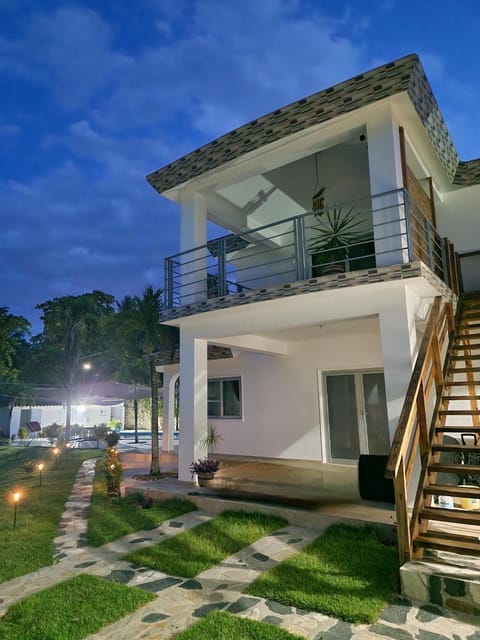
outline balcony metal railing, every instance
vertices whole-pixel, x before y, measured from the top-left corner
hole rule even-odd
[[[351,271],[405,263],[417,260],[424,262],[442,279],[449,284],[448,263],[444,242],[420,206],[404,188],[383,193],[322,210],[309,212],[260,227],[221,237],[203,245],[165,259],[165,307],[170,308],[203,302],[209,299],[246,291],[276,286],[342,271]],[[338,242],[329,237],[328,213],[334,209],[342,219],[351,211],[356,220],[350,231]]]

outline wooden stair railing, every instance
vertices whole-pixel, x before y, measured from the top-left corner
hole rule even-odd
[[[454,326],[453,313],[451,303],[442,303],[441,297],[436,297],[431,308],[425,332],[420,347],[392,444],[390,456],[386,468],[386,477],[393,479],[397,525],[399,557],[402,564],[413,558],[414,553],[413,538],[417,536],[421,527],[419,512],[423,502],[423,487],[427,473],[427,463],[430,450],[429,421],[432,417],[432,403],[436,409],[441,400],[441,390],[444,382],[443,361]],[[412,495],[411,480],[418,453],[421,461],[420,481],[422,490],[417,490],[413,511],[408,510]]]
[[[394,479],[399,555],[401,563],[421,556],[425,548],[471,555],[480,555],[480,408],[480,369],[477,365],[480,347],[480,294],[464,295],[460,303],[455,327],[451,304],[436,298],[431,309],[424,337],[418,355],[399,420],[386,470],[386,476]],[[418,486],[413,486],[412,477],[415,461],[420,458]],[[453,474],[464,483],[450,482],[451,475],[437,483],[437,474]],[[447,434],[451,442],[443,442]]]

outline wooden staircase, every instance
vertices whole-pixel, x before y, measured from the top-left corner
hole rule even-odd
[[[400,563],[422,558],[425,549],[480,557],[480,293],[461,296],[455,320],[451,305],[437,298],[433,304],[393,443],[386,475],[394,479]],[[412,487],[415,467],[419,482]]]
[[[445,365],[445,377],[440,392],[440,401],[433,422],[431,441],[423,487],[423,503],[418,510],[419,524],[412,541],[414,557],[421,557],[423,550],[427,548],[463,554],[480,556],[480,458],[480,294],[464,295],[460,301],[454,333],[449,344]],[[447,474],[448,482],[439,479],[440,474]],[[441,508],[442,502],[453,508]]]

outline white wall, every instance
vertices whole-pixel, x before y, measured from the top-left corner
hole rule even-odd
[[[325,187],[325,200],[328,205],[346,203],[369,195],[370,191],[368,165],[367,142],[356,141],[353,143],[336,145],[317,153],[318,181],[318,186]],[[310,155],[302,159],[265,173],[265,177],[308,211],[312,209],[312,199],[315,190],[317,179],[315,167],[315,155]],[[285,212],[284,217],[289,217],[299,212]]]
[[[464,188],[445,194],[443,202],[437,203],[436,208],[437,227],[441,235],[447,237],[454,245],[455,251],[460,254],[460,258],[463,282],[465,291],[472,291],[480,289],[480,255],[475,255],[462,258],[461,253],[480,251],[480,184],[470,187]]]
[[[240,455],[322,460],[318,379],[318,369],[325,372],[357,369],[382,368],[382,359],[378,318],[371,318],[318,326],[316,333],[310,329],[303,340],[298,340],[301,329],[297,331],[295,341],[290,343],[290,352],[289,356],[269,355],[247,352],[229,360],[209,361],[208,377],[229,376],[242,376],[243,419],[209,420],[225,438],[217,451]]]
[[[437,227],[440,234],[447,237],[454,243],[456,251],[460,253],[480,250],[480,184],[471,187],[463,188],[445,194],[442,202],[436,202],[436,215]]]

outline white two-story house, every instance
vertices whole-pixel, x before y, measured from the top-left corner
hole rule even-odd
[[[179,480],[191,480],[190,463],[205,454],[202,444],[209,422],[224,436],[218,453],[265,458],[353,464],[362,453],[388,454],[430,305],[435,296],[453,299],[463,285],[466,290],[480,288],[480,161],[460,161],[418,57],[412,54],[323,90],[248,123],[150,174],[147,181],[163,196],[178,203],[180,219],[179,253],[165,260],[165,309],[163,323],[180,327],[180,364],[164,365],[164,449],[172,448],[174,423],[173,400],[175,381],[181,379]]]

